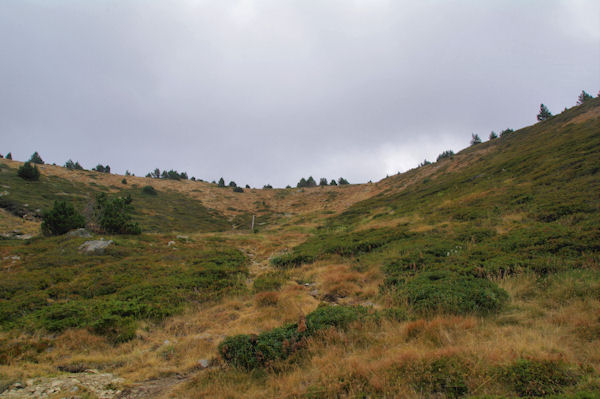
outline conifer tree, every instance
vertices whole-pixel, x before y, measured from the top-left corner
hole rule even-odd
[[[540,111],[538,115],[537,116],[537,120],[540,121],[544,121],[552,117],[552,113],[549,110],[544,104],[540,104]]]
[[[580,105],[590,100],[594,98],[589,94],[586,92],[582,90],[582,91],[578,98],[577,104]]]

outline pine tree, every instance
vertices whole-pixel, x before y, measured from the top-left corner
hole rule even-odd
[[[589,94],[586,92],[582,90],[582,91],[578,98],[577,104],[580,105],[590,100],[594,98]]]
[[[537,116],[537,120],[540,121],[544,121],[548,119],[553,116],[552,114],[544,104],[540,104],[540,111],[538,115]]]
[[[320,180],[319,185],[322,186],[327,186],[328,184],[328,182],[326,178],[320,178]]]
[[[489,136],[489,139],[492,140],[498,138],[498,135],[493,131],[492,130]]]
[[[317,184],[315,180],[312,176],[308,176],[310,177],[306,180],[307,187],[316,187]]]
[[[347,185],[349,184],[348,180],[347,180],[344,178],[340,177],[338,180],[339,185]]]
[[[332,179],[330,182],[331,187],[332,186],[336,186],[338,185],[336,181],[334,180],[336,179]]]
[[[12,155],[10,151],[8,154],[7,153],[5,158],[9,160],[12,160]]]
[[[29,161],[30,162],[36,164],[44,164],[44,162],[38,152],[37,151],[33,153]]]
[[[218,182],[218,187],[225,187],[225,182],[223,177],[221,177]]]
[[[472,138],[470,144],[473,145],[480,144],[482,142],[478,134],[473,133],[472,136]]]

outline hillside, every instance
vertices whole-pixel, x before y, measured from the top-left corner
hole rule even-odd
[[[371,184],[298,189],[246,190],[241,194],[203,182],[152,179],[114,175],[42,165],[40,181],[27,182],[16,175],[20,162],[0,159],[0,268],[0,397],[61,397],[74,392],[85,398],[200,397],[297,397],[308,398],[369,397],[445,398],[467,397],[492,398],[544,396],[559,398],[599,398],[600,377],[600,99],[592,99],[550,119],[460,151],[452,157]],[[57,199],[67,199],[83,212],[101,191],[113,195],[132,195],[135,219],[144,229],[140,236],[96,234],[92,237],[41,237],[39,215]],[[104,254],[87,255],[77,248],[94,237],[114,240]],[[147,195],[141,189],[150,184],[159,194]],[[256,215],[256,231],[250,231],[251,216]]]

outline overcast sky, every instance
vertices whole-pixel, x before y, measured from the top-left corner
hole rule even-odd
[[[175,169],[206,180],[223,178],[260,187],[267,182],[279,187],[295,184],[302,176],[337,178],[342,176],[357,184],[409,169],[425,159],[433,160],[445,149],[459,150],[468,145],[472,131],[486,139],[491,130],[522,127],[533,123],[542,101],[555,113],[574,105],[582,89],[595,96],[600,89],[600,3],[596,0],[481,1],[385,0],[153,0],[0,0],[0,154],[11,151],[15,159],[25,160],[37,149],[46,162],[62,164],[71,157],[87,168],[108,163],[114,172],[142,175],[155,168]]]

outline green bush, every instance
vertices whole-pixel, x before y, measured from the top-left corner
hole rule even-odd
[[[131,213],[133,212],[133,208],[131,204],[132,200],[130,194],[126,197],[116,197],[110,198],[104,193],[97,195],[96,202],[97,220],[99,225],[108,233],[121,234],[141,234],[141,228],[137,223],[133,223]]]
[[[319,330],[331,327],[335,327],[341,329],[346,329],[350,323],[366,316],[367,314],[367,309],[363,307],[331,306],[323,306],[318,308],[306,316],[306,325],[310,334],[313,334]]]
[[[469,392],[464,378],[469,374],[464,364],[457,359],[452,357],[443,357],[430,362],[424,362],[416,366],[418,374],[414,381],[414,385],[419,391],[437,394],[442,394],[447,398],[457,398],[462,397]]]
[[[39,170],[36,165],[34,165],[30,162],[25,162],[18,170],[17,175],[25,180],[34,181],[35,181],[39,180],[40,174]]]
[[[243,193],[244,191],[242,187],[235,186],[234,188],[233,186],[233,192],[239,193]]]
[[[320,330],[330,327],[335,327],[343,329],[347,327],[349,323],[366,315],[366,309],[362,307],[326,306],[315,310],[306,317],[305,326],[296,323],[273,329],[257,335],[249,335],[245,334],[228,337],[219,345],[218,349],[221,356],[226,362],[236,367],[247,370],[271,366],[276,360],[284,360],[306,346],[306,339],[313,335]]]
[[[543,396],[562,393],[566,386],[574,385],[578,380],[572,371],[568,369],[564,363],[559,361],[527,359],[519,359],[514,363],[501,369],[500,373],[503,380],[512,385],[513,389],[522,397]]]
[[[398,291],[399,296],[407,301],[418,313],[427,314],[439,312],[457,314],[467,314],[472,313],[485,314],[499,311],[508,300],[508,294],[491,281],[484,279],[448,271],[418,272],[415,277],[406,282]]]
[[[158,194],[155,188],[149,185],[147,185],[142,188],[142,193],[148,195],[156,195]]]
[[[41,225],[42,232],[46,235],[62,235],[74,229],[85,227],[85,218],[77,212],[72,204],[68,203],[65,201],[55,201],[53,208],[44,212],[42,217],[43,221]]]

